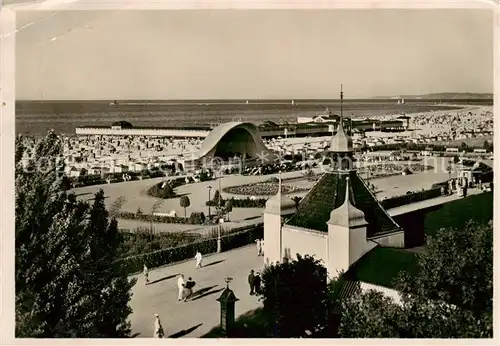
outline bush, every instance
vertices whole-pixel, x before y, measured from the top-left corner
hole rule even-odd
[[[433,198],[441,196],[441,186],[432,189],[419,192],[410,193],[405,195],[399,196],[381,201],[382,206],[386,209],[389,209],[416,202],[417,202]]]
[[[177,197],[170,182],[161,182],[152,186],[147,192],[148,195],[154,197],[164,199],[174,198]]]
[[[217,237],[213,238],[205,239],[181,246],[164,249],[152,252],[125,258],[119,261],[122,265],[125,271],[130,274],[140,272],[145,264],[149,268],[153,268],[193,258],[198,250],[205,255],[217,252]],[[226,251],[253,243],[255,240],[263,237],[263,225],[257,225],[248,227],[240,231],[221,236],[222,251]]]
[[[184,224],[191,224],[191,218],[180,217],[178,216],[173,217],[169,216],[163,216],[147,214],[139,214],[128,212],[118,212],[117,218],[132,220],[138,220],[148,222],[161,223]],[[202,222],[195,224],[204,224]],[[199,220],[198,218],[195,220]]]
[[[205,220],[205,214],[202,212],[192,212],[189,217],[189,223],[192,224],[204,224]]]

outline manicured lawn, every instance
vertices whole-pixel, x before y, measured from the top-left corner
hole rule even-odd
[[[446,204],[440,209],[427,215],[425,219],[424,228],[426,235],[435,235],[440,228],[453,228],[462,227],[470,220],[480,223],[484,223],[493,219],[493,192],[486,192],[481,194],[472,196]]]

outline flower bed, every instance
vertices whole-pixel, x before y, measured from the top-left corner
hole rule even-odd
[[[278,182],[273,182],[268,181],[264,182],[243,185],[224,188],[223,191],[227,193],[242,195],[251,196],[268,196],[275,195],[278,191]],[[311,188],[303,188],[291,185],[282,185],[282,192],[285,194],[290,194],[305,191],[307,191]]]
[[[149,268],[153,268],[193,258],[198,250],[204,255],[217,252],[217,237],[197,241],[184,245],[155,251],[139,255],[127,257],[118,261],[125,269],[127,273],[131,274],[140,272],[145,264]],[[248,226],[221,237],[221,245],[222,251],[226,251],[253,243],[257,239],[263,237],[263,224],[255,226]]]

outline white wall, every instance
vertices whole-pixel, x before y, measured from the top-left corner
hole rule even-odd
[[[327,242],[328,246],[327,269],[329,277],[336,277],[338,273],[347,271],[349,267],[349,254],[350,250],[349,245],[349,229],[345,227],[328,224],[328,235]]]
[[[366,238],[366,227],[361,227],[359,228],[349,230],[349,267],[354,263],[359,260],[362,256],[378,245],[372,242],[368,242]]]
[[[374,241],[370,241],[368,242],[374,244],[375,247],[377,243],[382,246],[388,247],[392,247],[403,248],[404,246],[404,232],[402,231],[397,233],[396,233],[382,237],[376,238],[370,238]]]
[[[264,223],[264,258],[265,262],[274,263],[278,261],[282,262],[282,257],[280,253],[280,237],[281,217],[282,216],[268,213],[264,213],[263,219]]]
[[[307,230],[293,227],[287,225],[284,226],[282,231],[283,235],[283,249],[290,249],[290,254],[292,259],[296,259],[297,253],[303,255],[308,254],[313,255],[318,259],[323,260],[325,267],[327,264],[327,233],[319,232],[311,230]]]

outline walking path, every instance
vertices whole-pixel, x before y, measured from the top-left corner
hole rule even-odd
[[[136,276],[139,282],[132,288],[133,296],[130,304],[134,312],[129,318],[132,325],[132,336],[149,338],[153,336],[154,320],[154,314],[159,313],[166,337],[182,337],[195,338],[200,337],[219,325],[220,321],[220,304],[216,300],[221,294],[226,285],[224,278],[229,277],[234,278],[229,285],[239,300],[236,304],[236,318],[246,312],[258,308],[261,304],[255,296],[250,296],[247,277],[251,269],[260,270],[263,264],[263,257],[257,257],[256,246],[250,245],[245,247],[203,258],[204,267],[200,269],[195,269],[195,260],[189,261],[171,266],[150,270],[149,275],[150,284],[146,286],[142,275]],[[192,301],[184,302],[177,302],[177,276],[180,272],[184,274],[185,278],[191,277],[196,283],[193,293],[200,292]]]

